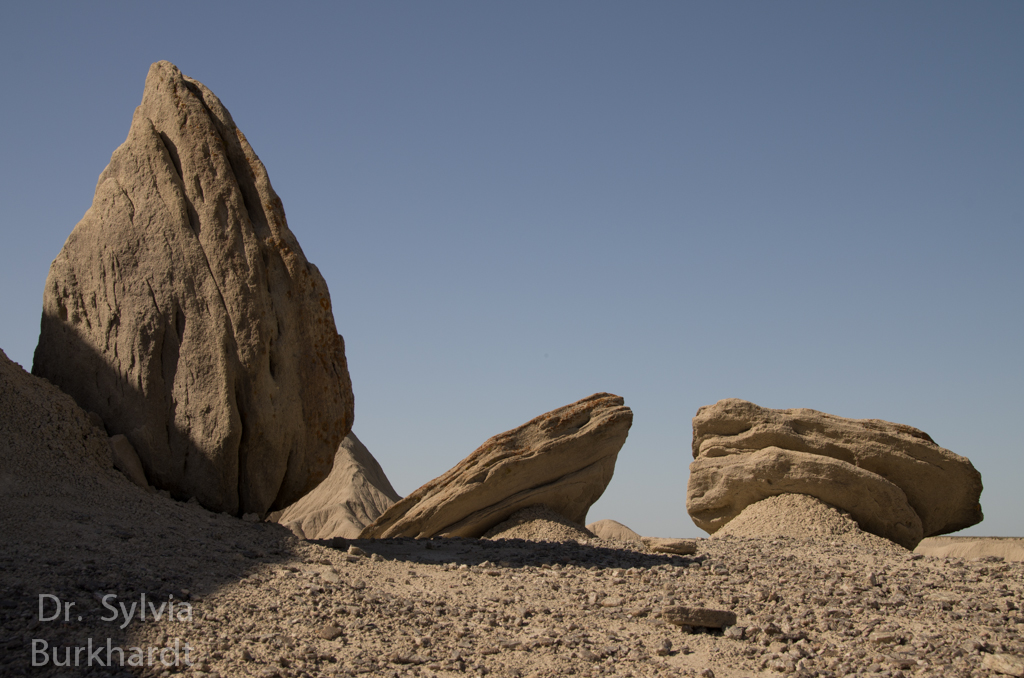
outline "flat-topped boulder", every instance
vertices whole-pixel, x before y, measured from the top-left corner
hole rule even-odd
[[[330,475],[311,492],[282,511],[271,514],[270,519],[288,527],[301,538],[325,540],[339,537],[349,539],[357,538],[362,530],[401,498],[393,488],[380,465],[354,433],[349,433],[338,448]]]
[[[428,537],[479,537],[520,510],[535,505],[543,505],[577,525],[584,525],[588,509],[602,494],[612,477],[616,460],[632,422],[632,413],[621,397],[605,393],[599,393],[540,416],[514,429],[491,438],[451,470],[421,487],[391,507],[361,533],[361,538]]]
[[[695,524],[712,534],[750,505],[772,496],[789,493],[810,495],[851,514],[863,529],[912,549],[924,537],[953,532],[980,522],[983,517],[979,501],[982,488],[981,477],[969,460],[937,445],[928,434],[913,427],[875,419],[855,420],[807,409],[772,410],[735,398],[700,408],[693,420],[693,458],[687,492],[687,509]]]
[[[180,499],[195,497],[205,508],[239,515],[286,507],[318,485],[329,473],[338,445],[352,427],[353,399],[342,338],[336,330],[330,297],[322,275],[304,256],[263,165],[221,102],[210,90],[165,61],[151,67],[127,137],[99,178],[92,206],[76,226],[52,264],[46,282],[39,342],[32,370],[72,396],[84,410],[98,413],[110,435],[122,434],[137,452],[148,482]]]

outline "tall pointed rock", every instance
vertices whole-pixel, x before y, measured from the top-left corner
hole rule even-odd
[[[51,266],[46,284],[40,337],[32,372],[51,380],[87,410],[100,414],[110,434],[125,434],[139,454],[149,481],[180,498],[193,497],[210,509],[232,513],[265,512],[291,504],[328,476],[338,445],[352,428],[353,398],[342,338],[337,332],[327,287],[317,268],[305,259],[263,165],[218,98],[207,88],[164,61],[152,65],[126,141],[115,152],[98,181],[94,201]]]

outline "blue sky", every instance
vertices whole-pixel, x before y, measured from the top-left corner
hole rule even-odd
[[[265,164],[293,231],[330,286],[338,329],[345,336],[356,401],[356,430],[403,495],[448,469],[491,436],[599,390],[622,395],[636,416],[613,481],[588,517],[616,519],[647,535],[702,536],[684,511],[693,415],[699,406],[736,396],[770,407],[808,407],[848,417],[885,419],[923,428],[941,445],[970,458],[983,475],[985,522],[963,534],[1024,536],[1024,456],[1019,432],[1024,400],[1024,5],[1018,2],[711,3],[566,2],[175,3],[6,3],[0,10],[0,62],[5,76],[0,139],[0,198],[4,244],[0,256],[0,348],[27,368],[36,343],[46,269],[91,202],[96,179],[127,133],[150,63],[166,58],[218,94]]]

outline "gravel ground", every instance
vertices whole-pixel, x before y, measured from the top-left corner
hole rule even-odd
[[[552,542],[521,539],[402,539],[324,544],[301,542],[278,525],[249,523],[157,497],[164,520],[147,528],[99,525],[113,532],[103,544],[79,541],[58,549],[18,544],[0,557],[3,660],[0,675],[110,675],[107,668],[81,666],[72,670],[30,666],[33,638],[61,648],[111,642],[127,647],[160,648],[188,643],[193,666],[183,672],[196,676],[444,676],[467,675],[522,676],[743,676],[756,674],[923,676],[994,675],[982,666],[986,654],[1022,655],[1024,564],[994,560],[962,561],[919,556],[890,545],[874,550],[854,541],[724,537],[699,541],[697,555],[677,556],[648,553],[639,546],[596,540]],[[659,610],[673,603],[729,610],[739,615],[736,627],[687,632],[662,620]],[[133,621],[123,630],[101,601],[129,607],[145,593],[148,601],[179,603],[159,620]],[[50,592],[84,615],[83,622],[38,621],[38,592]],[[131,668],[125,675],[161,675],[165,667]],[[550,522],[535,521],[539,533],[551,529]],[[178,549],[167,549],[168,542],[189,542]]]
[[[590,539],[584,529],[544,518],[514,520],[487,539],[459,539],[302,542],[280,525],[241,520],[138,488],[111,468],[104,454],[106,436],[65,396],[3,358],[0,369],[0,676],[253,676],[290,678],[328,676],[715,676],[719,678],[779,674],[803,676],[989,676],[997,667],[1014,673],[1014,657],[1024,656],[1024,564],[993,558],[967,560],[921,556],[864,533],[832,508],[805,504],[828,529],[777,536],[792,526],[770,515],[781,507],[766,503],[747,516],[747,536],[725,534],[698,541],[695,555],[652,554],[641,545]],[[660,612],[672,604],[734,611],[737,624],[724,630],[686,629],[667,623]]]

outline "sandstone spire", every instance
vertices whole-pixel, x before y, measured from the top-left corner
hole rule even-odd
[[[126,141],[115,152],[98,181],[94,201],[51,266],[45,289],[41,331],[32,371],[67,391],[84,409],[99,413],[111,434],[123,433],[137,450],[150,482],[180,498],[195,497],[209,509],[234,513],[264,512],[289,505],[328,475],[337,447],[353,426],[353,399],[342,337],[337,333],[327,286],[316,267],[305,259],[263,165],[220,101],[210,90],[166,61],[152,64]]]

